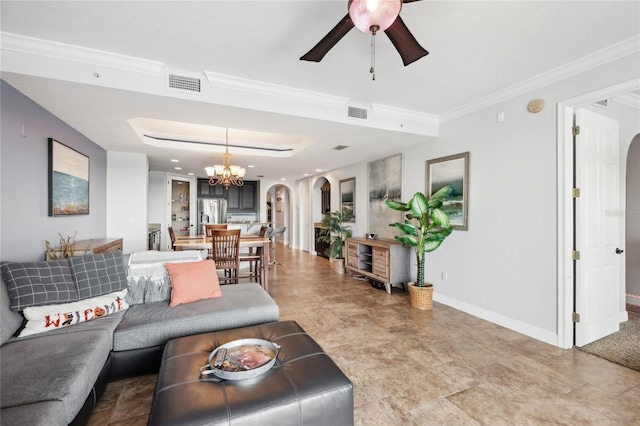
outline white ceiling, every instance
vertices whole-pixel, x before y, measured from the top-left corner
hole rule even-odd
[[[419,1],[404,5],[401,16],[415,37],[431,54],[406,67],[384,34],[376,37],[376,81],[370,78],[370,37],[353,28],[319,63],[299,61],[299,57],[308,51],[346,14],[347,0],[301,1],[1,1],[2,78],[106,150],[147,153],[151,170],[174,171],[170,158],[180,159],[181,173],[193,172],[204,178],[204,166],[221,162],[216,153],[153,147],[144,143],[128,121],[134,119],[166,120],[214,127],[211,139],[220,142],[220,128],[230,127],[230,144],[241,135],[259,132],[275,134],[273,142],[294,141],[310,145],[289,158],[262,157],[232,152],[232,164],[256,166],[248,171],[248,178],[287,179],[290,183],[317,169],[328,170],[355,162],[382,157],[437,136],[437,124],[522,87],[532,89],[577,64],[586,66],[638,49],[640,29],[640,1]],[[181,93],[165,87],[168,72],[202,79],[202,93]],[[347,104],[368,110],[367,121],[346,117]],[[349,146],[342,151],[331,150],[337,145]]]

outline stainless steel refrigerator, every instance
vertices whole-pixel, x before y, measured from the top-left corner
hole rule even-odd
[[[227,223],[227,201],[224,199],[217,199],[199,198],[197,203],[198,209],[198,226],[197,231],[199,235],[204,234],[204,224],[211,223],[217,224],[220,223]]]

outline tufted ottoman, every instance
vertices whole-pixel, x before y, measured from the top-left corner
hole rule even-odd
[[[283,321],[236,329],[177,338],[168,342],[164,351],[148,425],[332,425],[354,425],[353,384],[334,363],[316,342],[294,321]],[[266,373],[250,379],[233,381],[218,381],[210,376],[200,379],[199,368],[207,364],[209,353],[219,345],[242,338],[257,338],[269,340],[281,346],[275,365]]]

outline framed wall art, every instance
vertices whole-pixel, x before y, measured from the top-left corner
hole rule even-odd
[[[368,188],[369,194],[368,217],[368,233],[372,233],[376,234],[376,238],[393,240],[396,234],[398,236],[397,228],[388,225],[404,219],[402,213],[391,209],[384,203],[388,199],[402,201],[402,154],[398,154],[393,156],[378,160],[368,163]]]
[[[49,216],[56,216],[89,214],[89,157],[49,137],[49,181],[48,185],[49,211]]]
[[[346,179],[339,181],[340,201],[340,209],[343,214],[351,217],[353,222],[355,220],[355,177]]]
[[[434,193],[447,184],[449,184],[453,187],[453,191],[449,197],[443,201],[443,209],[449,216],[454,229],[461,230],[467,230],[468,224],[468,198],[469,176],[469,151],[464,153],[447,156],[426,161],[426,193],[429,197]]]

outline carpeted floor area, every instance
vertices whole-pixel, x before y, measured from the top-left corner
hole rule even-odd
[[[629,368],[640,371],[640,310],[635,307],[628,305],[627,310],[629,318],[627,322],[621,324],[619,331],[611,335],[598,340],[582,347],[578,348],[583,351]]]

